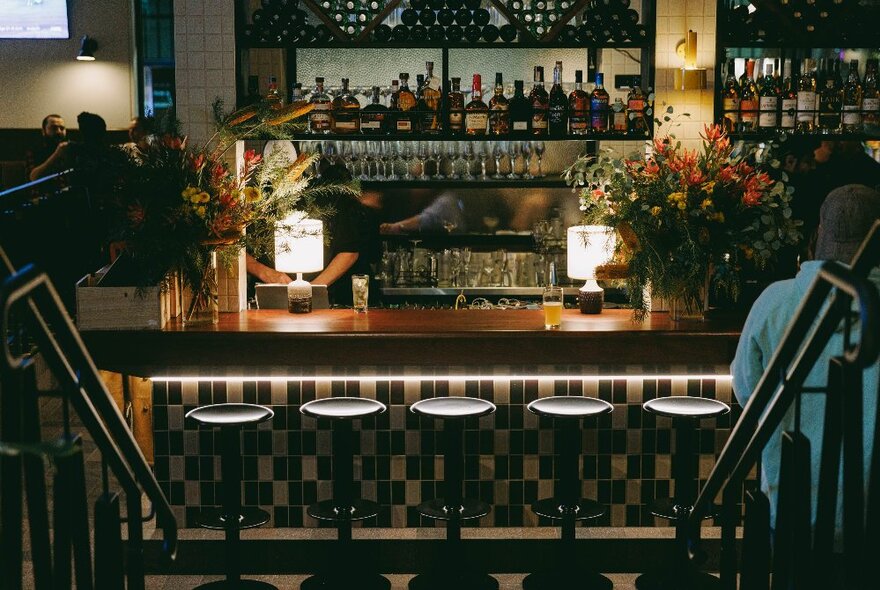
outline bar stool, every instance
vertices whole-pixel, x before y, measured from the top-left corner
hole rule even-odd
[[[379,574],[359,574],[348,571],[356,561],[352,545],[352,522],[377,516],[381,507],[375,502],[354,497],[353,464],[353,439],[352,420],[378,415],[386,411],[386,406],[375,400],[353,397],[334,397],[310,401],[300,407],[300,411],[303,415],[318,419],[325,418],[332,420],[332,499],[321,501],[308,507],[307,514],[316,519],[335,523],[338,534],[337,546],[330,561],[330,572],[317,574],[305,580],[301,585],[302,590],[358,588],[368,590],[389,590],[390,582]]]
[[[438,562],[438,571],[421,574],[413,578],[409,584],[410,590],[443,589],[458,588],[468,590],[494,590],[499,587],[497,580],[486,574],[472,571],[465,558],[461,541],[461,525],[464,520],[480,518],[489,514],[491,508],[488,503],[475,499],[463,497],[462,490],[464,475],[463,431],[465,420],[493,414],[497,407],[487,400],[467,397],[438,397],[419,401],[410,406],[410,411],[421,416],[442,420],[444,425],[444,497],[423,502],[417,508],[421,515],[433,519],[446,521],[446,556]]]
[[[643,404],[644,411],[657,415],[672,418],[675,430],[676,446],[673,458],[673,477],[675,488],[674,498],[657,499],[650,505],[651,513],[656,517],[673,521],[676,529],[676,547],[673,560],[664,572],[642,574],[636,581],[636,586],[639,590],[670,589],[685,586],[689,588],[716,588],[719,583],[718,578],[693,568],[687,554],[686,522],[693,508],[698,480],[695,465],[697,458],[694,440],[699,420],[719,417],[731,411],[728,405],[718,400],[687,396],[674,396],[652,399]],[[716,511],[710,510],[705,518],[712,518]]]
[[[554,497],[536,501],[532,506],[533,512],[542,517],[561,521],[561,538],[557,564],[552,571],[531,573],[523,581],[523,589],[528,590],[562,590],[570,585],[581,589],[612,589],[613,583],[590,566],[585,569],[577,569],[585,558],[575,553],[575,527],[577,521],[597,518],[605,513],[605,507],[595,501],[581,498],[581,478],[579,474],[579,463],[582,447],[580,421],[585,418],[607,414],[613,411],[613,406],[604,400],[580,396],[555,396],[536,400],[527,405],[529,411],[539,416],[553,419],[555,434],[554,446],[555,454],[554,468],[557,477],[554,486]]]
[[[219,508],[201,510],[197,522],[200,527],[213,530],[223,530],[225,534],[225,559],[226,579],[199,585],[198,590],[226,588],[249,590],[275,590],[276,586],[260,581],[241,579],[240,548],[240,530],[261,526],[269,521],[269,513],[257,507],[241,507],[242,464],[241,459],[240,432],[243,426],[265,422],[273,417],[274,413],[271,409],[259,405],[240,403],[226,403],[198,407],[185,415],[203,426],[220,428],[220,446],[223,506]]]

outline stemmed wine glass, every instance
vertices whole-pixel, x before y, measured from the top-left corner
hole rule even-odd
[[[521,145],[519,141],[509,141],[510,150],[509,148],[510,173],[507,176],[508,179],[518,179],[519,177],[516,173],[516,163],[521,152]]]
[[[543,178],[544,176],[542,169],[542,157],[545,152],[545,142],[541,141],[535,141],[533,149],[537,157],[537,171],[536,178]]]
[[[383,142],[379,141],[367,141],[367,151],[371,154],[376,164],[376,173],[373,177],[374,180],[382,181],[386,180],[385,171],[385,164],[387,158],[383,151]],[[382,168],[379,167],[381,163]]]
[[[395,166],[400,157],[399,148],[400,141],[387,142],[386,148],[386,152],[390,158],[391,175],[386,175],[388,181],[395,181],[400,179],[395,170]]]
[[[459,145],[457,141],[447,141],[445,147],[446,155],[450,162],[450,171],[449,178],[456,181],[462,177],[456,172],[456,163],[460,160]]]
[[[501,160],[505,152],[507,142],[500,141],[490,142],[495,144],[492,151],[495,163],[495,171],[491,178],[495,179],[503,179],[504,175],[501,172]]]
[[[427,164],[430,160],[429,142],[425,141],[418,141],[416,149],[416,156],[420,163],[421,173],[418,179],[424,181],[431,180],[427,173]]]
[[[434,178],[438,180],[443,180],[446,178],[442,173],[441,166],[442,168],[442,163],[443,152],[442,150],[443,146],[442,141],[434,140],[430,142],[430,152],[433,158],[436,162],[436,168]]]
[[[371,164],[372,156],[369,150],[365,144],[365,142],[358,141],[354,142],[354,145],[360,159],[360,168],[361,172],[358,178],[363,181],[367,181],[371,179],[370,173],[371,169],[370,162]]]
[[[476,159],[475,146],[475,142],[464,142],[462,147],[463,151],[463,156],[466,163],[466,173],[463,178],[466,180],[476,180],[476,177],[471,173],[472,163]]]
[[[486,180],[489,178],[486,170],[486,162],[492,150],[491,144],[495,142],[483,142],[476,148],[481,167],[481,173],[479,177],[480,180]]]
[[[411,172],[415,149],[413,142],[405,141],[400,141],[398,142],[402,147],[401,155],[405,165],[405,173],[403,178],[406,180],[413,180],[414,178]]]
[[[530,173],[531,167],[531,142],[527,141],[523,141],[521,144],[521,148],[524,160],[524,168],[522,176],[523,179],[532,179],[535,177]]]

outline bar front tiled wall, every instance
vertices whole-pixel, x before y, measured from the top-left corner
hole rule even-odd
[[[330,497],[331,458],[329,425],[301,416],[298,406],[309,400],[332,396],[359,396],[377,399],[390,407],[386,414],[354,424],[360,435],[354,469],[361,495],[387,507],[379,517],[363,523],[367,526],[433,526],[432,520],[420,518],[414,508],[422,500],[442,494],[442,426],[409,413],[408,406],[417,400],[440,395],[471,395],[491,400],[499,407],[496,414],[468,424],[466,432],[466,493],[493,503],[493,512],[478,524],[482,526],[530,526],[540,524],[528,507],[534,499],[553,495],[553,431],[550,424],[529,413],[524,406],[538,397],[567,394],[596,396],[614,404],[614,413],[583,423],[583,494],[610,506],[609,514],[596,524],[608,526],[649,526],[657,524],[645,507],[651,499],[671,494],[671,420],[644,413],[642,403],[657,396],[686,395],[715,398],[733,405],[732,413],[717,420],[704,420],[700,432],[700,476],[705,479],[741,410],[732,398],[729,378],[643,378],[637,375],[677,374],[724,375],[727,367],[684,367],[659,371],[646,367],[618,367],[610,371],[594,366],[575,371],[513,370],[508,375],[572,375],[565,378],[544,377],[527,379],[490,374],[471,381],[451,380],[436,376],[424,381],[377,378],[359,382],[352,370],[331,379],[306,375],[291,380],[181,381],[154,382],[155,473],[186,526],[193,526],[198,507],[219,504],[219,457],[215,455],[216,434],[184,419],[185,412],[204,404],[240,401],[269,405],[275,412],[274,420],[243,432],[244,503],[265,507],[271,514],[274,527],[318,526],[304,514],[307,504]],[[610,379],[584,378],[580,375],[635,375]],[[382,368],[385,375],[407,374]]]

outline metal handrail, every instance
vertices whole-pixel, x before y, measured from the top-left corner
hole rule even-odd
[[[74,169],[70,168],[23,184],[1,191],[0,192],[0,199],[1,199],[15,193],[36,188],[46,184],[51,181],[60,179],[73,173]]]
[[[880,297],[875,286],[867,279],[868,272],[880,262],[880,221],[877,221],[849,267],[836,262],[826,262],[810,287],[746,406],[699,495],[688,520],[688,548],[692,558],[699,559],[702,555],[699,549],[701,529],[700,524],[717,496],[728,486],[742,484],[785,415],[842,320],[851,313],[853,300],[857,304],[861,326],[859,340],[851,345],[846,338],[844,352],[848,361],[862,368],[872,365],[880,353]],[[833,294],[830,304],[826,305],[829,294]]]
[[[177,547],[177,522],[169,503],[106,387],[48,276],[29,265],[16,272],[0,247],[0,271],[6,271],[7,276],[0,287],[0,334],[7,334],[10,327],[10,311],[17,302],[24,301],[29,309],[28,320],[33,330],[34,339],[54,374],[66,387],[70,400],[116,477],[127,493],[139,497],[142,490],[154,505],[157,515],[157,525],[163,529],[164,537],[163,549],[169,558],[174,559]],[[10,341],[4,337],[0,359],[0,370],[12,371],[21,370],[33,361],[30,357],[15,355],[10,348]]]

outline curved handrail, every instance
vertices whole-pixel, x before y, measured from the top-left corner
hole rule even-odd
[[[71,320],[64,310],[59,297],[47,275],[30,264],[17,272],[13,272],[0,286],[0,334],[8,333],[11,308],[19,301],[26,300],[39,349],[60,380],[64,380],[70,394],[70,399],[126,493],[140,495],[142,489],[157,510],[157,523],[164,533],[163,549],[170,559],[175,559],[177,546],[177,522],[172,510],[153,473],[107,389]],[[26,358],[14,355],[10,349],[8,340],[4,337],[0,368],[13,371],[21,369],[30,361]],[[3,255],[0,260],[8,262]]]
[[[0,192],[0,199],[18,192],[32,189],[48,183],[51,181],[59,179],[73,173],[74,169],[70,168],[23,184]]]

